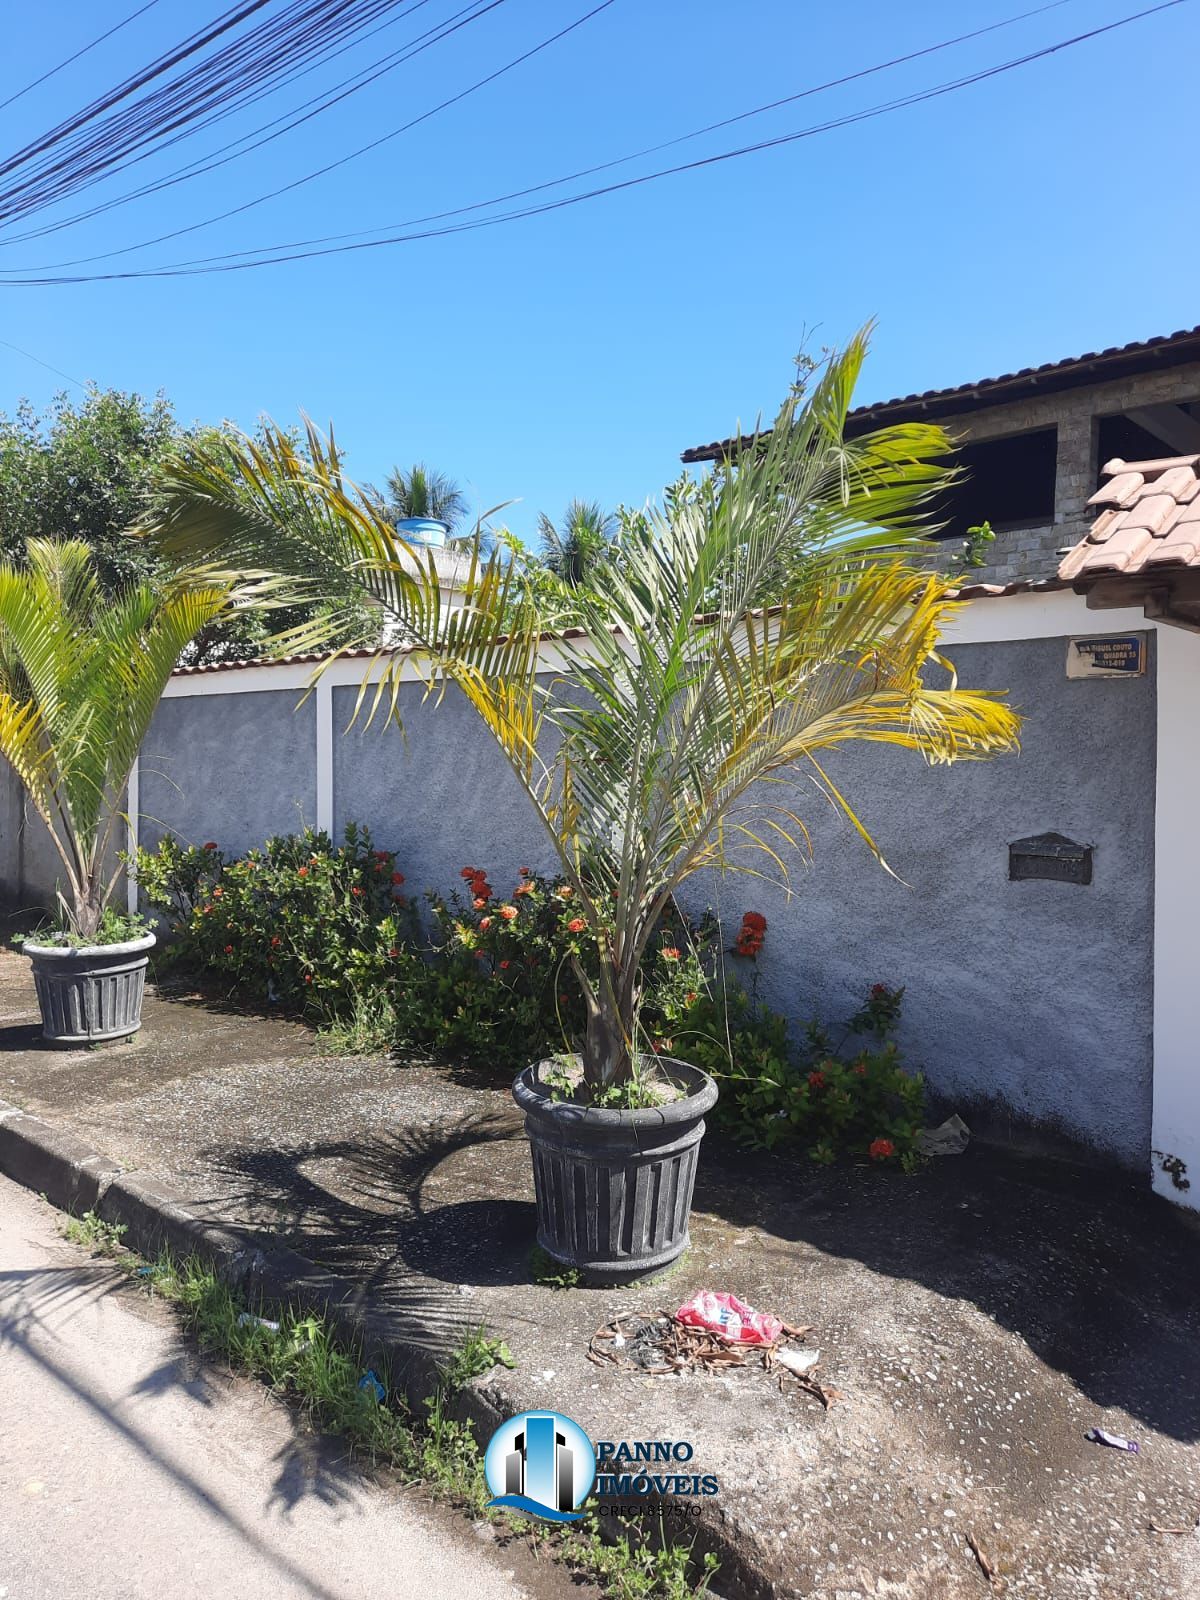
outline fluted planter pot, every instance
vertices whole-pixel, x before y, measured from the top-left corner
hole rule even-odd
[[[537,1241],[548,1255],[598,1284],[620,1284],[662,1269],[676,1260],[689,1245],[688,1225],[700,1142],[705,1130],[704,1116],[717,1101],[717,1086],[708,1075],[687,1063],[660,1057],[656,1066],[684,1092],[680,1098],[657,1107],[633,1110],[600,1109],[553,1099],[540,1074],[550,1061],[528,1068],[515,1079],[512,1095],[523,1113],[531,1149],[538,1222]]]
[[[109,945],[74,947],[64,944],[23,943],[24,953],[31,958],[45,1040],[62,1045],[87,1045],[130,1036],[140,1028],[145,979],[150,950],[157,941],[152,933],[136,939]]]

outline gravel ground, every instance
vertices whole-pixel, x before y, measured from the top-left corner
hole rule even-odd
[[[701,1163],[690,1255],[665,1283],[622,1290],[557,1290],[528,1281],[533,1218],[526,1144],[505,1086],[426,1065],[323,1058],[307,1030],[184,996],[148,1002],[145,1029],[132,1045],[75,1054],[39,1048],[26,964],[6,955],[0,958],[0,1096],[74,1129],[121,1162],[168,1177],[212,1218],[273,1232],[320,1263],[368,1282],[377,1298],[446,1344],[482,1320],[507,1338],[519,1365],[484,1380],[511,1404],[553,1406],[575,1417],[593,1439],[688,1439],[697,1471],[717,1473],[721,1491],[704,1515],[723,1519],[759,1592],[817,1600],[958,1600],[998,1591],[1025,1600],[1193,1600],[1200,1592],[1200,1535],[1155,1534],[1149,1525],[1192,1526],[1200,1513],[1200,1235],[1191,1221],[1119,1173],[975,1146],[911,1179],[872,1170],[811,1171],[779,1159],[739,1156],[710,1134]],[[793,1322],[814,1323],[824,1379],[844,1392],[829,1412],[753,1367],[723,1374],[657,1377],[600,1369],[585,1358],[591,1332],[618,1312],[673,1308],[700,1286],[728,1290]],[[1094,1424],[1140,1440],[1139,1456],[1101,1448],[1083,1438]],[[989,1586],[970,1541],[998,1573]]]

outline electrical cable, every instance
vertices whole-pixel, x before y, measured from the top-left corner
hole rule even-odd
[[[195,276],[243,270],[295,260],[349,253],[477,230],[554,211],[690,171],[694,171],[795,142],[927,102],[1006,73],[1181,5],[1185,0],[1166,1],[996,65],[887,102],[782,135],[533,206],[446,227],[277,256],[238,262],[211,257],[213,264],[193,265],[181,263],[117,272],[41,278],[3,278],[7,287],[34,287],[153,278]]]
[[[97,37],[11,95],[0,103],[0,111],[5,109],[95,48],[152,8],[160,0],[146,0],[145,4]]]
[[[201,258],[200,261],[232,259],[375,235],[382,227],[404,229],[443,220],[519,199],[635,161],[748,119],[936,53],[1056,9],[1074,0],[1052,0],[1045,4],[976,29],[844,75],[728,117],[643,149],[527,187],[446,211],[345,233],[331,234]],[[113,259],[209,227],[235,213],[225,212],[158,236],[97,254],[20,269],[26,271],[57,271],[102,260]],[[255,199],[249,206],[265,203],[287,191],[281,187]],[[17,243],[18,239],[0,240],[0,244]],[[19,237],[25,239],[35,236],[31,233]],[[313,174],[297,183],[310,181]]]

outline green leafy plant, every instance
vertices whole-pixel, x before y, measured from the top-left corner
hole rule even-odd
[[[917,1137],[924,1124],[924,1078],[905,1070],[893,1035],[899,1020],[904,991],[876,983],[836,1044],[824,1026],[811,1022],[798,1042],[792,1040],[786,1020],[734,985],[716,998],[701,1000],[673,1025],[672,1053],[701,1067],[720,1080],[723,1092],[713,1116],[740,1142],[756,1148],[799,1147],[818,1164],[830,1164],[843,1156],[911,1169],[917,1162]]]
[[[161,548],[234,571],[267,570],[325,596],[327,615],[279,637],[279,649],[323,648],[344,608],[368,595],[416,651],[373,658],[364,678],[363,704],[399,721],[402,672],[416,669],[436,695],[457,686],[499,746],[542,826],[584,926],[571,962],[586,1014],[580,1047],[588,1086],[598,1092],[630,1081],[641,1046],[642,962],[666,908],[684,881],[703,868],[747,866],[743,853],[780,872],[809,839],[802,819],[763,791],[760,780],[802,770],[869,843],[867,829],[821,765],[827,751],[853,741],[889,742],[941,763],[1015,749],[1018,719],[996,694],[927,681],[953,595],[944,579],[906,563],[902,547],[919,535],[927,504],[946,486],[947,435],[930,424],[907,424],[847,438],[844,424],[867,345],[864,333],[828,361],[803,394],[789,393],[770,433],[735,447],[729,466],[623,528],[621,561],[601,563],[575,596],[581,627],[555,638],[564,671],[549,678],[543,671],[546,617],[510,550],[484,553],[478,536],[466,562],[463,605],[445,607],[432,554],[398,559],[393,527],[377,505],[345,482],[335,450],[311,425],[304,459],[283,432],[268,429],[260,445],[228,438],[183,449],[165,467],[147,529]],[[755,611],[762,585],[786,550],[790,563],[786,590],[766,610]]]
[[[92,550],[80,540],[28,540],[24,565],[0,563],[0,752],[11,764],[46,827],[65,874],[66,890],[58,896],[67,929],[87,944],[99,934],[119,873],[108,858],[129,773],[168,679],[188,643],[236,599],[251,602],[256,590],[201,573],[181,571],[163,585],[145,581],[112,595],[99,582]]]
[[[990,547],[994,543],[995,534],[989,522],[985,520],[980,524],[969,527],[963,540],[961,552],[956,559],[957,572],[951,574],[956,576],[966,571],[979,569],[986,566]]]
[[[91,1209],[77,1217],[69,1216],[63,1224],[63,1236],[73,1243],[109,1255],[117,1251],[128,1228],[123,1224],[113,1224],[102,1219]]]
[[[453,1392],[462,1388],[475,1378],[484,1375],[498,1365],[511,1369],[515,1368],[516,1363],[506,1341],[490,1335],[482,1322],[478,1327],[468,1332],[440,1370],[443,1381],[449,1391]]]
[[[415,922],[394,853],[376,848],[367,829],[350,824],[337,848],[325,832],[311,829],[275,838],[237,858],[224,853],[215,840],[190,848],[167,836],[154,851],[139,849],[134,871],[148,903],[166,914],[174,937],[174,959],[227,980],[232,991],[281,1004],[320,1019],[354,1016],[356,1008],[378,1007],[388,992],[392,968],[412,942]]]
[[[139,939],[152,930],[150,921],[139,913],[120,913],[110,905],[105,908],[95,929],[85,937],[73,928],[57,928],[52,924],[40,925],[32,930],[12,935],[11,942],[19,947],[27,943],[51,942],[70,948],[79,948],[111,945]]]

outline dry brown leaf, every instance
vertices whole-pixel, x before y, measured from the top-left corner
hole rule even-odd
[[[992,1589],[999,1589],[1002,1585],[1002,1580],[994,1564],[973,1533],[967,1532],[965,1536],[968,1545],[982,1573]]]

